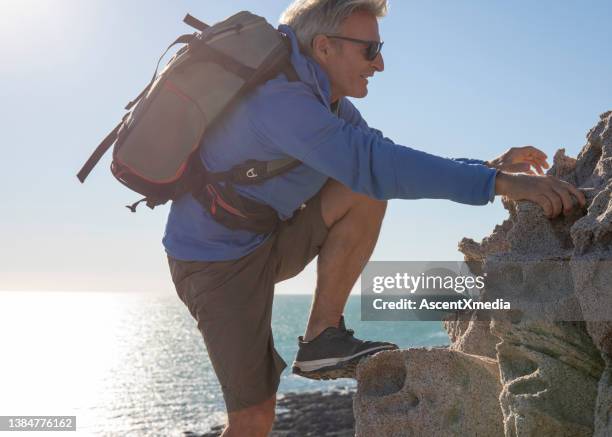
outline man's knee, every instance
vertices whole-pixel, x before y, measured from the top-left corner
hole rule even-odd
[[[351,211],[356,213],[361,216],[367,221],[379,222],[383,220],[387,205],[387,200],[379,200],[360,193],[354,192],[344,185],[334,180],[330,179],[323,188],[321,194],[321,205],[323,218],[327,226],[330,227]]]
[[[275,418],[275,412],[276,395],[259,404],[240,410],[228,413],[228,425],[222,436],[226,437],[241,436],[249,435],[254,437],[267,436],[271,429]]]

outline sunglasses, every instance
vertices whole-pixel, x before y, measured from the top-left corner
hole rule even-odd
[[[330,38],[344,40],[352,42],[366,45],[366,52],[365,56],[368,61],[373,61],[378,55],[381,51],[384,42],[380,41],[374,41],[364,40],[353,38],[335,35],[324,35]]]

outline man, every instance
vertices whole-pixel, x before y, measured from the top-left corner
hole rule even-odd
[[[304,164],[261,185],[238,187],[239,193],[275,208],[283,222],[272,234],[233,231],[214,221],[190,194],[172,204],[164,240],[174,282],[179,296],[197,321],[224,394],[229,420],[223,436],[265,436],[270,431],[274,417],[276,389],[285,364],[274,348],[270,324],[274,284],[296,275],[318,254],[316,290],[305,334],[299,340],[299,350],[293,370],[300,375],[317,379],[353,376],[355,362],[378,351],[397,347],[390,343],[360,341],[345,326],[341,315],[351,289],[374,250],[388,199],[441,198],[479,206],[493,200],[496,194],[537,202],[551,218],[572,208],[572,196],[584,205],[584,196],[572,186],[555,178],[508,172],[530,172],[533,166],[540,174],[547,165],[545,154],[532,147],[515,148],[490,163],[474,160],[454,160],[437,157],[396,144],[368,125],[347,97],[363,98],[367,93],[368,78],[384,70],[377,19],[386,13],[386,0],[296,0],[282,16],[280,29],[292,42],[292,62],[300,81],[290,81],[282,74],[256,89],[205,137],[206,146],[199,151],[204,165],[211,171],[226,170],[249,159],[267,160],[294,157]]]

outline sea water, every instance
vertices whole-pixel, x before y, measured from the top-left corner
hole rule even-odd
[[[65,435],[152,435],[181,436],[186,431],[201,433],[224,420],[224,407],[221,392],[195,321],[174,293],[24,292],[0,292],[0,415],[72,415],[77,417],[77,433],[72,432]],[[350,380],[313,381],[290,374],[290,368],[297,349],[297,337],[303,334],[312,296],[300,295],[277,295],[274,302],[273,327],[275,346],[288,365],[282,377],[278,393],[355,388],[355,382]],[[361,322],[359,296],[351,296],[345,310],[346,323],[358,338],[392,341],[403,348],[448,345],[448,338],[439,322]]]

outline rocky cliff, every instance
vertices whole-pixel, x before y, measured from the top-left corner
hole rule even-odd
[[[464,314],[444,323],[452,343],[448,349],[413,349],[380,353],[358,366],[358,389],[354,402],[357,436],[442,436],[449,435],[492,436],[612,436],[612,115],[612,111],[601,114],[599,123],[587,134],[587,143],[575,160],[559,150],[548,173],[580,187],[587,196],[586,208],[552,220],[546,218],[539,207],[529,202],[503,201],[510,217],[479,243],[469,239],[460,242],[459,249],[465,257],[499,280],[485,290],[490,298],[501,292],[512,295],[518,307],[518,317],[493,317],[481,319],[475,314]]]

